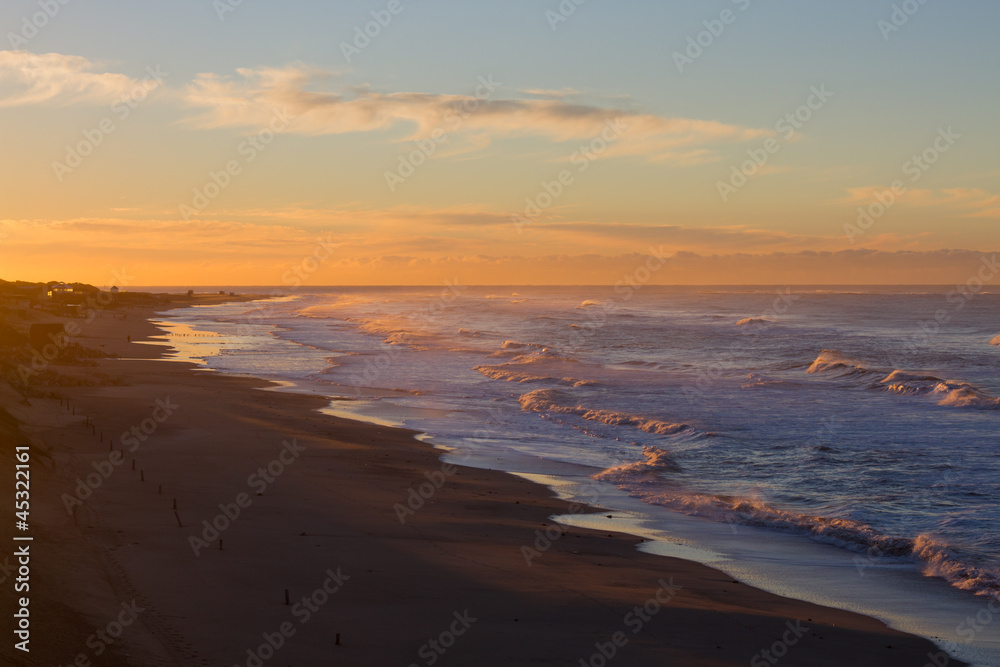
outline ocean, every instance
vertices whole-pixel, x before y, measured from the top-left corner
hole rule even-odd
[[[206,369],[276,380],[279,389],[329,396],[329,413],[417,429],[451,461],[514,472],[547,484],[564,496],[607,508],[598,516],[566,516],[564,522],[640,534],[646,551],[699,560],[760,588],[880,617],[896,627],[931,637],[952,655],[984,666],[1000,663],[1000,293],[936,287],[664,287],[624,283],[614,287],[466,287],[451,283],[429,288],[278,288],[271,300],[172,310],[160,322],[174,359],[196,361]]]

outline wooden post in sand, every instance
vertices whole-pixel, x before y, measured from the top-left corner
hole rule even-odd
[[[173,510],[177,511],[177,500],[175,497],[173,500]]]
[[[144,482],[144,471],[142,470],[140,470],[140,481],[143,482]]]
[[[290,605],[289,589],[285,589],[285,605]]]

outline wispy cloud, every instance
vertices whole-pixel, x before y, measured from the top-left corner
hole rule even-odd
[[[195,129],[265,127],[278,109],[294,116],[288,132],[317,135],[407,130],[406,139],[425,139],[440,131],[461,138],[462,152],[480,151],[499,139],[531,137],[550,143],[579,142],[575,148],[610,139],[600,152],[605,156],[639,156],[654,162],[691,165],[716,159],[715,145],[745,142],[772,132],[709,120],[662,116],[580,101],[577,90],[526,90],[504,98],[501,83],[483,75],[473,95],[414,92],[377,92],[368,85],[346,85],[338,72],[298,63],[282,67],[240,68],[233,77],[204,72],[165,97],[197,111],[184,122]],[[108,71],[84,57],[56,53],[36,54],[24,51],[0,51],[0,107],[43,105],[109,104],[135,90],[143,82],[123,74]]]
[[[97,65],[83,57],[56,53],[36,54],[25,51],[0,51],[0,107],[11,107],[42,104],[56,106],[66,106],[80,104],[109,104],[134,90],[140,82],[123,74],[101,71]]]
[[[536,97],[553,98],[575,97],[580,95],[580,92],[574,89],[566,87],[566,88],[556,90],[552,89],[523,89],[520,91],[524,94]]]
[[[613,284],[642,264],[652,249],[667,259],[654,282],[670,284],[734,284],[751,281],[760,284],[807,284],[952,283],[976,272],[985,253],[967,250],[898,250],[910,240],[892,235],[880,240],[886,249],[821,250],[796,247],[807,239],[744,228],[696,228],[646,225],[609,226],[580,223],[541,230],[543,243],[503,244],[503,235],[464,239],[450,232],[457,225],[468,224],[475,211],[443,211],[438,214],[422,210],[321,212],[291,209],[273,214],[282,222],[265,222],[265,211],[258,212],[259,223],[225,220],[202,221],[105,219],[43,220],[0,220],[0,234],[4,234],[5,270],[33,276],[39,255],[49,258],[49,266],[73,271],[75,279],[104,280],[109,267],[126,264],[140,268],[143,280],[155,284],[184,284],[195,274],[203,284],[278,284],[289,267],[312,255],[322,240],[324,264],[310,279],[316,284],[431,284],[458,277],[462,283],[525,284]],[[323,228],[301,229],[288,224],[301,218],[314,222],[326,218]],[[595,252],[592,231],[602,237],[601,252]],[[353,228],[345,222],[360,217],[364,223]]]
[[[367,87],[337,86],[335,73],[298,63],[282,68],[239,69],[235,78],[209,73],[201,74],[183,91],[187,105],[203,111],[190,121],[199,128],[258,127],[265,125],[276,109],[284,109],[295,117],[289,131],[316,135],[412,128],[408,139],[428,138],[436,130],[460,132],[480,147],[500,138],[535,136],[554,142],[587,141],[601,136],[609,124],[618,123],[625,128],[606,155],[639,155],[655,161],[705,161],[707,145],[740,142],[769,134],[769,130],[755,129],[708,120],[669,117],[566,101],[573,91],[532,91],[529,99],[500,99],[495,91],[488,96],[480,90],[479,96],[412,92],[378,93]]]
[[[972,218],[1000,218],[1000,195],[978,188],[957,187],[941,189],[910,189],[894,195],[896,201],[903,204],[920,207],[939,207],[952,209],[957,216]],[[866,205],[877,201],[877,197],[889,191],[889,186],[866,186],[847,189],[847,195],[838,202],[849,205]]]

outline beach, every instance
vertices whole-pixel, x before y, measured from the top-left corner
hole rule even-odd
[[[322,414],[326,399],[271,390],[264,380],[205,372],[190,364],[160,359],[162,348],[140,344],[160,331],[148,320],[163,308],[134,308],[125,320],[99,316],[73,340],[119,357],[94,359],[94,366],[52,366],[65,376],[107,377],[102,385],[46,387],[49,397],[23,400],[5,384],[2,405],[21,425],[5,424],[5,446],[23,436],[31,447],[31,652],[17,652],[8,640],[0,651],[6,663],[31,665],[531,665],[957,665],[929,641],[890,629],[878,620],[762,592],[697,563],[638,552],[638,537],[556,525],[551,515],[600,511],[559,501],[547,488],[502,472],[443,464],[440,452],[407,431]],[[3,493],[13,496],[13,471],[3,475]]]

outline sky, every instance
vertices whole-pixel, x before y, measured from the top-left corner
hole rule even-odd
[[[347,2],[239,0],[5,0],[0,15],[0,278],[138,285],[610,284],[625,280],[664,284],[871,284],[1000,282],[997,270],[982,272],[1000,246],[1000,85],[999,3],[988,0],[837,0],[718,0],[694,2],[579,0],[362,0]]]

